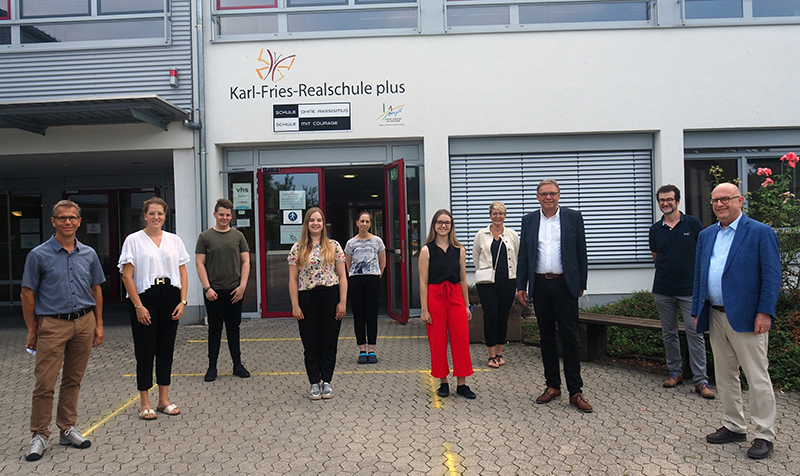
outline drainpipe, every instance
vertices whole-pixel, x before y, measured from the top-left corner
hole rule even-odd
[[[196,120],[201,126],[198,132],[199,149],[198,152],[198,159],[200,175],[200,200],[201,230],[205,230],[208,226],[207,205],[207,163],[206,140],[205,107],[205,88],[204,65],[204,27],[203,0],[196,0],[196,33],[195,37],[196,45],[196,57],[197,97]]]

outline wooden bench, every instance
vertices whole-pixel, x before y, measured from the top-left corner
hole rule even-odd
[[[627,328],[648,330],[662,332],[660,320],[624,316],[579,312],[580,329],[579,336],[582,361],[596,361],[606,356],[607,327],[612,326]],[[679,331],[684,375],[691,375],[684,323],[679,321]],[[708,339],[706,341],[708,348]]]

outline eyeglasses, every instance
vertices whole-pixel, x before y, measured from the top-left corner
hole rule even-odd
[[[438,226],[451,226],[452,222],[450,221],[438,221],[438,220],[434,223]]]
[[[661,204],[670,204],[675,202],[676,200],[673,198],[667,198],[663,199],[658,199],[658,203]]]
[[[560,192],[537,192],[537,195],[546,198],[550,198],[550,197],[554,198],[559,195]]]
[[[57,217],[53,217],[60,223],[66,223],[64,222],[69,221],[72,223],[76,223],[80,218],[81,217],[71,216],[59,216]]]
[[[723,205],[727,205],[732,199],[740,198],[741,196],[740,194],[739,196],[721,197],[717,198],[713,198],[710,200],[710,204],[713,205],[717,205],[718,203]]]
[[[156,216],[161,217],[165,216],[165,213],[163,212],[147,212],[146,216],[150,217],[154,217]]]

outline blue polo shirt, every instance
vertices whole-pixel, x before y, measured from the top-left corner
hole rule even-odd
[[[703,228],[702,222],[696,217],[681,213],[680,220],[672,230],[664,222],[663,218],[652,225],[649,234],[650,251],[657,253],[655,264],[655,276],[652,291],[656,294],[671,296],[693,296],[693,281],[695,261],[695,253],[699,233]]]
[[[35,315],[48,315],[72,313],[96,304],[91,294],[91,288],[105,282],[105,276],[100,262],[95,250],[77,240],[72,253],[68,253],[55,238],[54,234],[50,239],[33,249],[27,256],[21,285],[35,291]]]

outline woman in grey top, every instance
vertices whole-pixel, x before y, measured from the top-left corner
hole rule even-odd
[[[372,215],[366,211],[362,211],[357,218],[357,225],[359,233],[348,241],[345,246],[346,262],[349,273],[349,295],[348,299],[351,303],[354,319],[355,335],[360,352],[357,362],[361,364],[379,362],[375,353],[375,348],[377,337],[377,316],[379,307],[381,276],[385,268],[386,262],[385,246],[381,238],[374,235],[369,232],[372,222]]]

